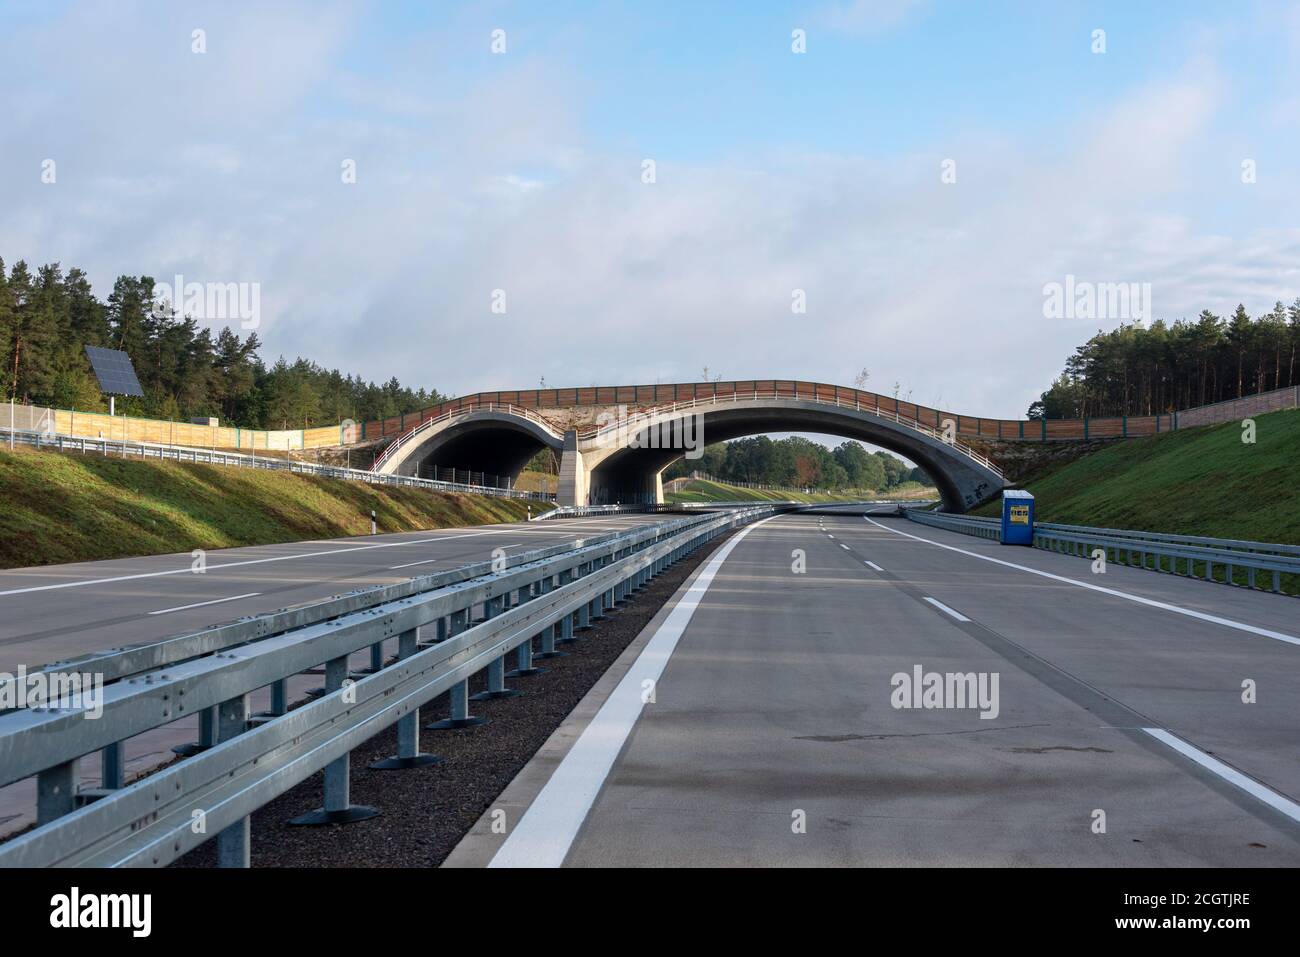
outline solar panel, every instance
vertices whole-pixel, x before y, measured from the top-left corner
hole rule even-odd
[[[106,394],[119,394],[127,396],[144,396],[143,392],[129,356],[123,351],[112,350],[86,345],[85,351],[91,363],[102,392]]]

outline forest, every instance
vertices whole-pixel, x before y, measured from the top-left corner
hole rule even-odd
[[[306,358],[263,360],[255,330],[242,337],[228,326],[215,332],[189,317],[155,309],[155,282],[149,276],[119,276],[106,300],[97,299],[83,270],[48,263],[33,271],[22,260],[7,269],[0,258],[0,385],[4,398],[24,404],[100,412],[107,408],[84,353],[85,344],[125,350],[133,361],[146,395],[116,402],[122,414],[173,420],[215,415],[227,424],[255,428],[302,428],[385,418],[426,408],[446,398],[434,389],[413,389],[392,378],[381,384],[323,367]],[[1138,415],[1165,413],[1296,384],[1300,331],[1299,297],[1289,307],[1278,301],[1271,311],[1252,318],[1242,304],[1227,319],[1205,310],[1194,320],[1159,321],[1098,332],[1070,356],[1061,375],[1027,410],[1029,419]],[[839,477],[837,467],[854,483],[857,465],[838,450],[829,459],[784,440],[761,450],[748,441],[729,444],[725,457],[701,469],[718,478],[772,484],[818,485],[817,481],[797,481],[798,474]]]
[[[1300,301],[1299,297],[1288,307],[1278,300],[1272,310],[1253,319],[1242,304],[1226,319],[1204,309],[1195,321],[1153,322],[1149,325],[1123,325],[1110,332],[1100,331],[1068,357],[1064,371],[1028,410],[1029,419],[1155,415],[1295,385],[1300,347]]]
[[[21,260],[7,270],[0,259],[0,386],[7,401],[81,411],[107,411],[107,401],[101,394],[84,351],[85,344],[123,350],[131,357],[145,394],[143,398],[118,398],[115,407],[120,414],[183,421],[195,416],[217,416],[225,423],[241,427],[279,429],[332,425],[349,418],[358,421],[380,419],[425,408],[444,399],[437,391],[404,387],[394,378],[382,384],[321,367],[309,359],[279,359],[268,366],[258,354],[262,344],[253,330],[244,338],[227,326],[214,334],[191,318],[155,310],[154,280],[147,276],[119,276],[105,302],[97,299],[83,270],[73,268],[64,273],[59,264],[44,265],[34,272]]]
[[[780,487],[825,490],[856,489],[886,490],[909,480],[930,484],[923,470],[911,468],[899,459],[883,451],[869,452],[859,442],[847,441],[832,449],[800,436],[774,440],[766,435],[707,445],[700,459],[676,461],[664,474],[665,480],[697,473],[725,482],[758,484]]]

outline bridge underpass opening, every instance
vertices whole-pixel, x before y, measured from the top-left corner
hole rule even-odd
[[[764,404],[759,402],[712,408],[703,412],[690,413],[696,420],[693,428],[682,423],[683,413],[650,414],[646,421],[632,424],[621,437],[592,435],[581,447],[586,469],[586,504],[598,504],[663,502],[662,477],[665,468],[686,455],[686,446],[695,441],[698,447],[755,435],[799,433],[855,440],[893,453],[923,469],[938,490],[946,511],[962,512],[995,496],[1004,485],[1000,475],[948,442],[865,412],[832,407],[802,407],[797,403]]]
[[[628,449],[627,454],[612,456],[593,471],[591,482],[592,504],[654,503],[664,495],[664,489],[678,479],[689,478],[695,473],[723,484],[756,485],[812,492],[868,491],[882,493],[889,489],[885,470],[882,466],[879,480],[857,484],[848,479],[834,486],[824,484],[825,474],[817,470],[817,463],[809,464],[806,460],[811,454],[796,450],[792,461],[784,457],[791,453],[775,453],[779,463],[794,467],[794,474],[776,478],[761,472],[721,475],[706,456],[690,459],[680,450],[671,450],[675,454],[647,457],[651,449]],[[774,445],[788,438],[799,438],[820,447],[835,464],[843,467],[835,456],[836,448],[846,440],[857,441],[850,437],[825,434],[784,432],[734,436],[710,441],[709,446],[727,446],[734,442],[757,438],[768,438]],[[889,454],[900,472],[910,473],[915,469],[921,472],[918,481],[927,486],[938,487],[923,467],[903,456],[867,443],[857,445],[867,457],[879,451]]]
[[[411,454],[402,464],[402,474],[447,480],[454,474],[458,481],[465,481],[466,473],[474,476],[473,484],[479,484],[478,476],[482,475],[486,484],[514,485],[523,469],[538,452],[553,445],[543,442],[534,435],[511,427],[480,425],[476,427],[448,431]]]

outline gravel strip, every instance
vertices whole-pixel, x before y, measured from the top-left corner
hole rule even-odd
[[[421,731],[421,748],[444,758],[443,763],[398,771],[372,771],[367,765],[397,753],[395,725],[351,752],[351,799],[354,804],[373,806],[383,812],[377,817],[352,824],[291,828],[286,821],[323,804],[323,771],[316,774],[253,814],[251,862],[254,867],[431,867],[440,864],[510,782],[701,561],[729,538],[725,534],[695,552],[655,579],[630,602],[580,636],[585,640],[561,646],[567,655],[534,663],[549,670],[543,674],[507,680],[507,686],[525,692],[514,698],[471,703],[471,714],[489,718],[486,725],[458,731]],[[179,867],[213,867],[216,861],[215,841],[209,841],[172,865]],[[443,695],[421,710],[421,724],[447,716],[449,696]],[[485,674],[470,680],[471,694],[483,689]],[[513,654],[507,660],[507,671],[514,667]]]

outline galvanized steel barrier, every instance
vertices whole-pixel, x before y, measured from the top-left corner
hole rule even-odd
[[[1101,550],[1108,561],[1140,568],[1285,594],[1300,594],[1300,577],[1292,578],[1283,576],[1300,576],[1300,546],[1128,530],[1036,522],[1034,530],[1034,547],[1089,559],[1095,559],[1094,550]],[[905,512],[910,521],[997,541],[1001,537],[998,519],[912,510]],[[1261,572],[1266,577],[1270,587],[1264,588],[1256,583]]]
[[[0,846],[0,866],[164,866],[214,837],[222,866],[248,866],[251,813],[324,768],[325,800],[317,820],[340,821],[361,813],[349,801],[349,751],[396,723],[400,748],[388,767],[409,767],[428,759],[419,752],[419,708],[449,691],[450,715],[430,728],[465,727],[479,720],[469,713],[468,680],[486,669],[488,694],[504,693],[506,655],[516,653],[516,675],[533,669],[533,640],[546,656],[678,560],[726,531],[784,509],[766,506],[684,518],[516,556],[508,567],[494,570],[484,563],[126,649],[115,649],[48,668],[97,669],[106,676],[100,717],[91,718],[85,708],[31,708],[0,714],[0,786],[35,775],[38,783],[38,827]],[[119,775],[123,740],[196,713],[206,716],[207,747],[131,784],[75,793],[76,764],[86,754],[115,755]],[[324,664],[325,694],[291,711],[285,711],[284,680]],[[278,713],[254,717],[247,712],[250,692],[279,686]],[[350,655],[370,648],[373,671],[353,681],[348,669]],[[384,641],[396,640],[396,658],[384,659]]]
[[[79,438],[19,430],[0,434],[0,439],[48,450],[128,457],[276,470],[390,486],[418,487],[436,491],[479,494],[489,496],[548,501],[555,499],[553,494],[405,476],[278,458],[189,447],[161,445],[125,440]]]

